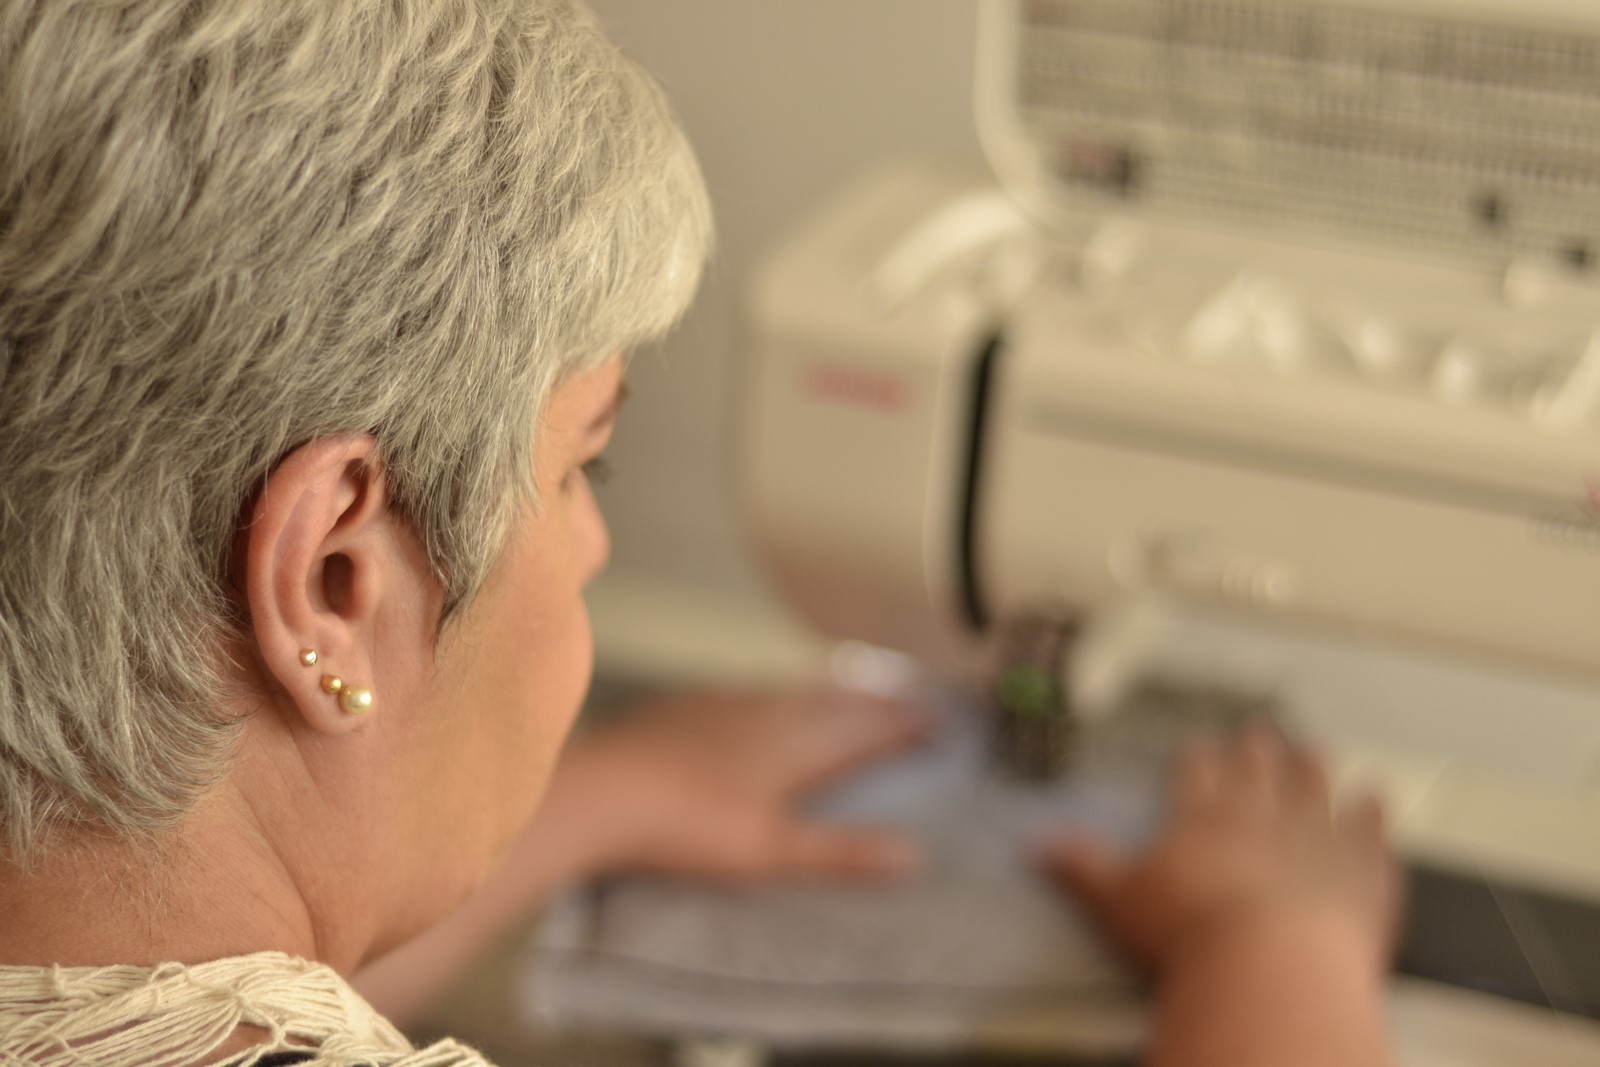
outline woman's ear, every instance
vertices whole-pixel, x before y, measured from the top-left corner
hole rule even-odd
[[[389,592],[425,577],[397,571],[415,569],[407,553],[395,549],[397,538],[410,535],[392,514],[375,440],[365,436],[315,440],[292,451],[269,474],[236,538],[234,569],[240,581],[249,628],[265,674],[282,688],[300,719],[313,730],[337,735],[357,728],[382,704],[382,680],[374,677],[377,637]]]

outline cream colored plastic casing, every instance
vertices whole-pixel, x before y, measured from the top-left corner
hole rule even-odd
[[[1492,656],[1600,673],[1600,304],[1588,293],[1523,307],[1478,270],[1113,221],[1078,249],[1080,284],[1040,288],[1008,324],[980,490],[982,584],[999,614],[1053,593],[1090,611],[1136,589],[1417,642],[1447,644]],[[1099,245],[1117,247],[1115,268],[1090,268]]]
[[[973,662],[974,642],[962,622],[958,540],[972,417],[974,357],[998,325],[998,309],[970,276],[984,249],[1003,244],[1027,228],[1017,210],[986,183],[954,181],[923,171],[907,171],[868,183],[796,233],[768,259],[754,286],[752,352],[745,374],[739,477],[742,499],[756,543],[787,601],[827,634],[920,653],[932,663],[954,668]]]
[[[1000,180],[1056,237],[1070,277],[1040,286],[1010,318],[979,502],[982,585],[998,613],[1054,590],[1089,609],[1135,589],[1589,672],[1600,668],[1600,536],[1600,128],[1600,7],[1577,0],[1180,0],[993,0],[980,6],[979,124]]]
[[[1509,295],[1505,279],[1480,270],[1112,219],[1078,239],[1042,239],[983,188],[907,171],[868,183],[773,256],[758,282],[741,481],[750,516],[787,597],[826,631],[941,658],[964,646],[959,547],[978,351],[1002,325],[1005,339],[988,405],[976,498],[976,589],[989,614],[1000,616],[1055,597],[1090,613],[1137,590],[1591,673],[1600,671],[1600,440],[1592,410],[1600,403],[1600,303],[1584,288]]]

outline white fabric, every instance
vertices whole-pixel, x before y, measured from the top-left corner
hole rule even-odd
[[[247,1067],[266,1053],[294,1050],[315,1053],[306,1063],[330,1067],[489,1067],[476,1051],[449,1040],[417,1050],[329,967],[277,953],[262,953],[194,965],[166,964],[153,968],[125,966],[48,968],[0,966],[0,1067],[25,1064],[31,1067],[186,1067],[199,1064],[236,1064]],[[219,1051],[240,1025],[258,1027],[268,1036],[249,1051]]]
[[[1095,738],[1085,737],[1084,768],[1064,780],[1036,787],[994,773],[985,718],[956,692],[921,695],[920,703],[942,714],[935,742],[873,767],[817,801],[817,816],[842,823],[895,827],[920,842],[922,874],[908,882],[872,888],[814,885],[729,889],[643,878],[621,880],[571,895],[555,910],[524,967],[522,1001],[527,1017],[545,1025],[627,1032],[667,1038],[736,1037],[779,1048],[937,1049],[1012,1048],[1088,1057],[1122,1058],[1140,1045],[1148,1023],[1144,984],[1028,857],[1040,833],[1076,826],[1129,846],[1143,839],[1161,818],[1163,731],[1127,713]]]

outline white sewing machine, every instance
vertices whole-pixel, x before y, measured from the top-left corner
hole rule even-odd
[[[984,0],[978,111],[1000,184],[908,169],[867,182],[792,235],[757,284],[742,485],[764,554],[786,597],[826,633],[911,652],[955,676],[989,668],[995,630],[1041,606],[1083,623],[1070,674],[1073,715],[1102,718],[1148,676],[1259,689],[1276,697],[1294,728],[1328,747],[1345,777],[1384,783],[1402,852],[1420,867],[1407,967],[1428,976],[1600,1017],[1600,541],[1600,9],[1579,0]],[[1600,1027],[1472,996],[1458,1003],[1431,984],[1400,982],[1395,1017],[1404,1063],[1600,1062]]]
[[[909,168],[866,181],[792,234],[754,285],[739,478],[752,528],[784,596],[824,633],[916,655],[927,670],[968,684],[994,670],[995,639],[1013,619],[1046,611],[1079,627],[1066,667],[1075,721],[1108,723],[1148,682],[1267,694],[1293,730],[1329,748],[1343,777],[1387,791],[1398,845],[1419,870],[1405,969],[1394,991],[1394,1031],[1406,1066],[1600,1063],[1600,715],[1600,8],[1569,0],[981,0],[978,114],[1000,182]],[[687,925],[722,922],[750,934],[773,914],[625,891],[603,907],[611,934],[632,924],[658,966],[701,950],[672,940]],[[653,971],[586,974],[572,966],[556,976],[588,1010],[605,997],[669,1031],[706,1007]],[[1086,1046],[1113,1052],[1122,1032],[1096,1030]],[[594,926],[562,943],[568,953],[595,941]],[[801,1024],[777,1015],[768,1034]]]

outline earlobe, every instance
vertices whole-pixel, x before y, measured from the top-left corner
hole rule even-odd
[[[389,548],[395,535],[375,443],[370,437],[315,440],[288,454],[269,475],[238,538],[236,569],[240,571],[249,629],[264,672],[284,694],[280,705],[318,733],[342,733],[357,727],[375,706],[373,669],[378,618],[395,561]]]
[[[346,713],[352,715],[362,715],[373,709],[376,700],[370,688],[346,682],[338,676],[324,673],[320,680],[320,686],[324,692],[337,698],[340,708]]]
[[[375,699],[370,689],[362,686],[348,685],[336,675],[322,674],[320,684],[324,692],[338,696],[342,709],[350,714],[364,714],[373,708]],[[301,652],[300,658],[302,665],[309,668],[315,666],[319,661],[319,655],[315,649],[306,649]]]

